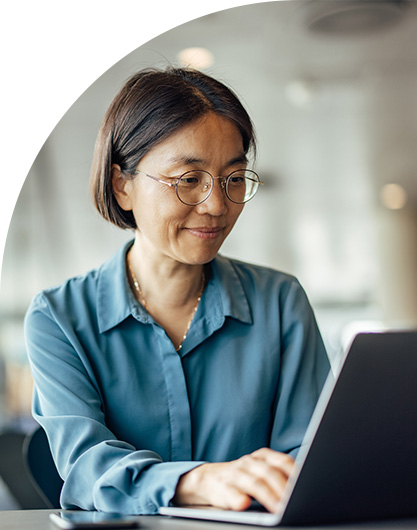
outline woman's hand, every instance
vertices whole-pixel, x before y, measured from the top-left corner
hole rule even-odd
[[[243,510],[248,508],[253,498],[263,505],[268,511],[275,511],[294,463],[293,459],[286,454],[277,452],[267,448],[263,448],[233,461],[224,463],[212,463],[204,464],[183,475],[179,481],[173,501],[176,505],[210,505],[225,509]]]

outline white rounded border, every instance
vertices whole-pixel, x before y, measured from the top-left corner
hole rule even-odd
[[[59,120],[83,92],[89,86],[103,73],[126,55],[152,38],[181,24],[216,11],[260,2],[240,0],[202,0],[195,2],[188,0],[156,0],[145,2],[138,0],[50,0],[25,0],[18,2],[6,2],[2,9],[3,28],[0,34],[0,42],[2,53],[2,119],[0,147],[1,151],[0,202],[0,265],[2,260],[8,229],[18,195],[32,164],[43,144]]]

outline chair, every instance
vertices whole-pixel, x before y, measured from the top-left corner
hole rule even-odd
[[[48,508],[50,504],[46,504],[33,485],[22,457],[22,448],[24,444],[26,435],[23,432],[14,430],[0,432],[0,476],[10,495],[12,500],[14,500],[20,509],[39,509]]]
[[[25,463],[30,477],[35,488],[44,501],[48,508],[60,508],[60,494],[63,484],[62,480],[58,473],[50,451],[49,443],[44,429],[40,427],[26,437],[23,446],[23,454]]]

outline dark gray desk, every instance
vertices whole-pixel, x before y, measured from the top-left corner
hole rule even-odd
[[[263,527],[256,527],[245,525],[241,525],[217,523],[179,519],[175,519],[159,516],[138,516],[142,530],[247,530],[256,528],[258,530]],[[0,530],[51,530],[55,528],[49,520],[49,513],[55,510],[22,510],[18,511],[0,511]],[[347,525],[336,527],[324,527],[323,530],[334,530],[332,529],[348,530],[417,530],[417,519],[410,521],[386,521],[379,523],[373,523],[353,525]],[[319,530],[319,527],[314,527],[308,530]]]

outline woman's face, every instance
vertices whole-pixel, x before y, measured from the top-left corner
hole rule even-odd
[[[113,184],[119,205],[126,210],[132,210],[137,224],[137,238],[143,251],[159,259],[170,258],[178,262],[189,264],[204,264],[213,259],[236,222],[244,206],[233,203],[227,198],[219,180],[215,180],[212,193],[206,201],[195,206],[188,206],[179,201],[174,188],[139,174],[131,181],[122,179],[116,165],[113,171]],[[176,181],[171,177],[177,177],[190,170],[200,169],[208,171],[214,176],[227,176],[234,170],[246,167],[246,159],[243,148],[242,137],[237,127],[229,120],[210,112],[197,121],[183,128],[150,150],[136,168],[140,171],[169,182]]]

